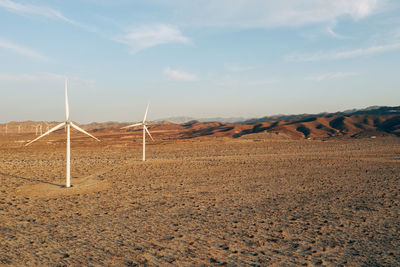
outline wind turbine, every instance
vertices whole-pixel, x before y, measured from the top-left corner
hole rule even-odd
[[[145,161],[145,140],[146,132],[147,132],[151,139],[154,141],[154,140],[151,135],[146,125],[146,119],[148,111],[149,105],[148,103],[146,110],[143,121],[139,123],[138,123],[123,127],[120,129],[125,129],[134,127],[139,126],[143,126],[143,153],[142,160]]]
[[[66,156],[66,186],[67,188],[71,186],[70,181],[70,128],[71,126],[77,130],[89,136],[98,141],[101,141],[95,137],[73,123],[69,118],[69,113],[68,92],[68,82],[66,78],[65,83],[65,103],[66,117],[65,121],[52,128],[42,135],[26,144],[25,146],[27,146],[38,140],[43,137],[65,126],[66,126],[67,130],[67,135]]]
[[[47,131],[49,131],[49,125],[46,121],[45,123],[47,128]]]
[[[34,126],[36,131],[36,137],[39,133],[39,129],[40,131],[40,135],[42,135],[42,131],[41,126],[39,123],[38,125]]]

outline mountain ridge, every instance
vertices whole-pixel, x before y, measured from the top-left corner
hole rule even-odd
[[[204,122],[193,120],[183,123],[177,124],[167,121],[160,121],[148,122],[152,132],[161,137],[168,139],[185,139],[209,136],[210,137],[229,137],[236,138],[262,135],[267,137],[298,138],[313,139],[345,136],[352,137],[368,137],[383,135],[391,135],[400,136],[400,106],[390,107],[385,106],[383,107],[370,107],[363,109],[355,109],[332,113],[308,114],[286,115],[278,115],[259,118],[236,123],[214,121]],[[126,122],[110,122],[95,122],[87,124],[81,124],[81,127],[88,131],[103,133],[108,133],[113,135],[136,134],[140,132],[140,128],[133,128],[126,130],[121,130],[122,127],[131,124]],[[58,124],[58,122],[41,122],[28,121],[24,122],[11,122],[7,124],[7,129],[8,133],[30,133],[39,134]],[[0,128],[1,133],[5,133],[5,123]],[[36,129],[41,123],[42,129]],[[59,132],[63,132],[62,128]]]
[[[379,106],[375,105],[373,106],[369,106],[365,108],[355,109],[348,109],[343,111],[329,112],[312,113],[292,114],[278,114],[255,118],[235,117],[219,117],[203,118],[199,118],[188,116],[181,116],[169,117],[155,120],[155,122],[164,121],[168,121],[174,123],[180,124],[185,123],[192,121],[205,122],[214,122],[237,123],[241,123],[245,124],[250,123],[271,121],[274,120],[278,120],[303,119],[314,116],[331,115],[359,114],[367,113],[369,114],[373,114],[383,110],[388,110],[393,109],[400,110],[400,106]],[[382,112],[379,114],[386,114],[388,113]]]

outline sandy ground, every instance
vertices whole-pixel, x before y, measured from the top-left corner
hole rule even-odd
[[[112,136],[105,137],[105,142],[97,143],[84,139],[72,139],[72,188],[65,188],[65,148],[63,142],[51,142],[52,136],[25,149],[18,138],[7,139],[3,136],[0,141],[0,265],[13,265],[135,266],[149,265],[212,266],[216,265],[239,266],[294,265],[359,266],[400,266],[400,225],[399,214],[400,184],[400,138],[390,137],[371,139],[292,140],[265,138],[200,138],[183,141],[164,140],[148,145],[148,161],[141,162],[141,144],[139,138],[136,142],[120,137],[115,143]]]

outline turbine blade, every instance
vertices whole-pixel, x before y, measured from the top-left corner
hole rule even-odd
[[[71,122],[71,126],[77,130],[89,136],[98,141],[100,141],[100,140],[87,132],[78,126]]]
[[[145,123],[147,116],[149,105],[149,103],[148,103],[144,117],[143,122],[144,123]]]
[[[54,127],[48,131],[37,138],[33,140],[26,144],[24,145],[27,146],[38,140],[47,135],[63,127],[66,123],[64,122]]]
[[[145,125],[144,127],[145,129],[148,134],[152,140],[153,142],[154,140],[151,135],[147,127]]]
[[[69,119],[69,108],[68,93],[68,81],[69,80],[65,79],[65,100],[66,116],[66,121],[70,120]]]
[[[124,129],[133,127],[142,125],[142,123],[138,123],[130,125],[120,128],[120,129]]]

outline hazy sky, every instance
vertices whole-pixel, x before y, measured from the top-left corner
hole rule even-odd
[[[374,105],[400,105],[400,1],[396,0],[189,0],[56,0],[50,1],[0,0],[0,122],[15,120],[62,120],[64,116],[64,77],[68,77],[70,84],[71,119],[83,123],[94,121],[136,121],[142,118],[146,104],[150,101],[149,120],[175,116],[212,117],[257,117],[276,114],[328,112]]]

